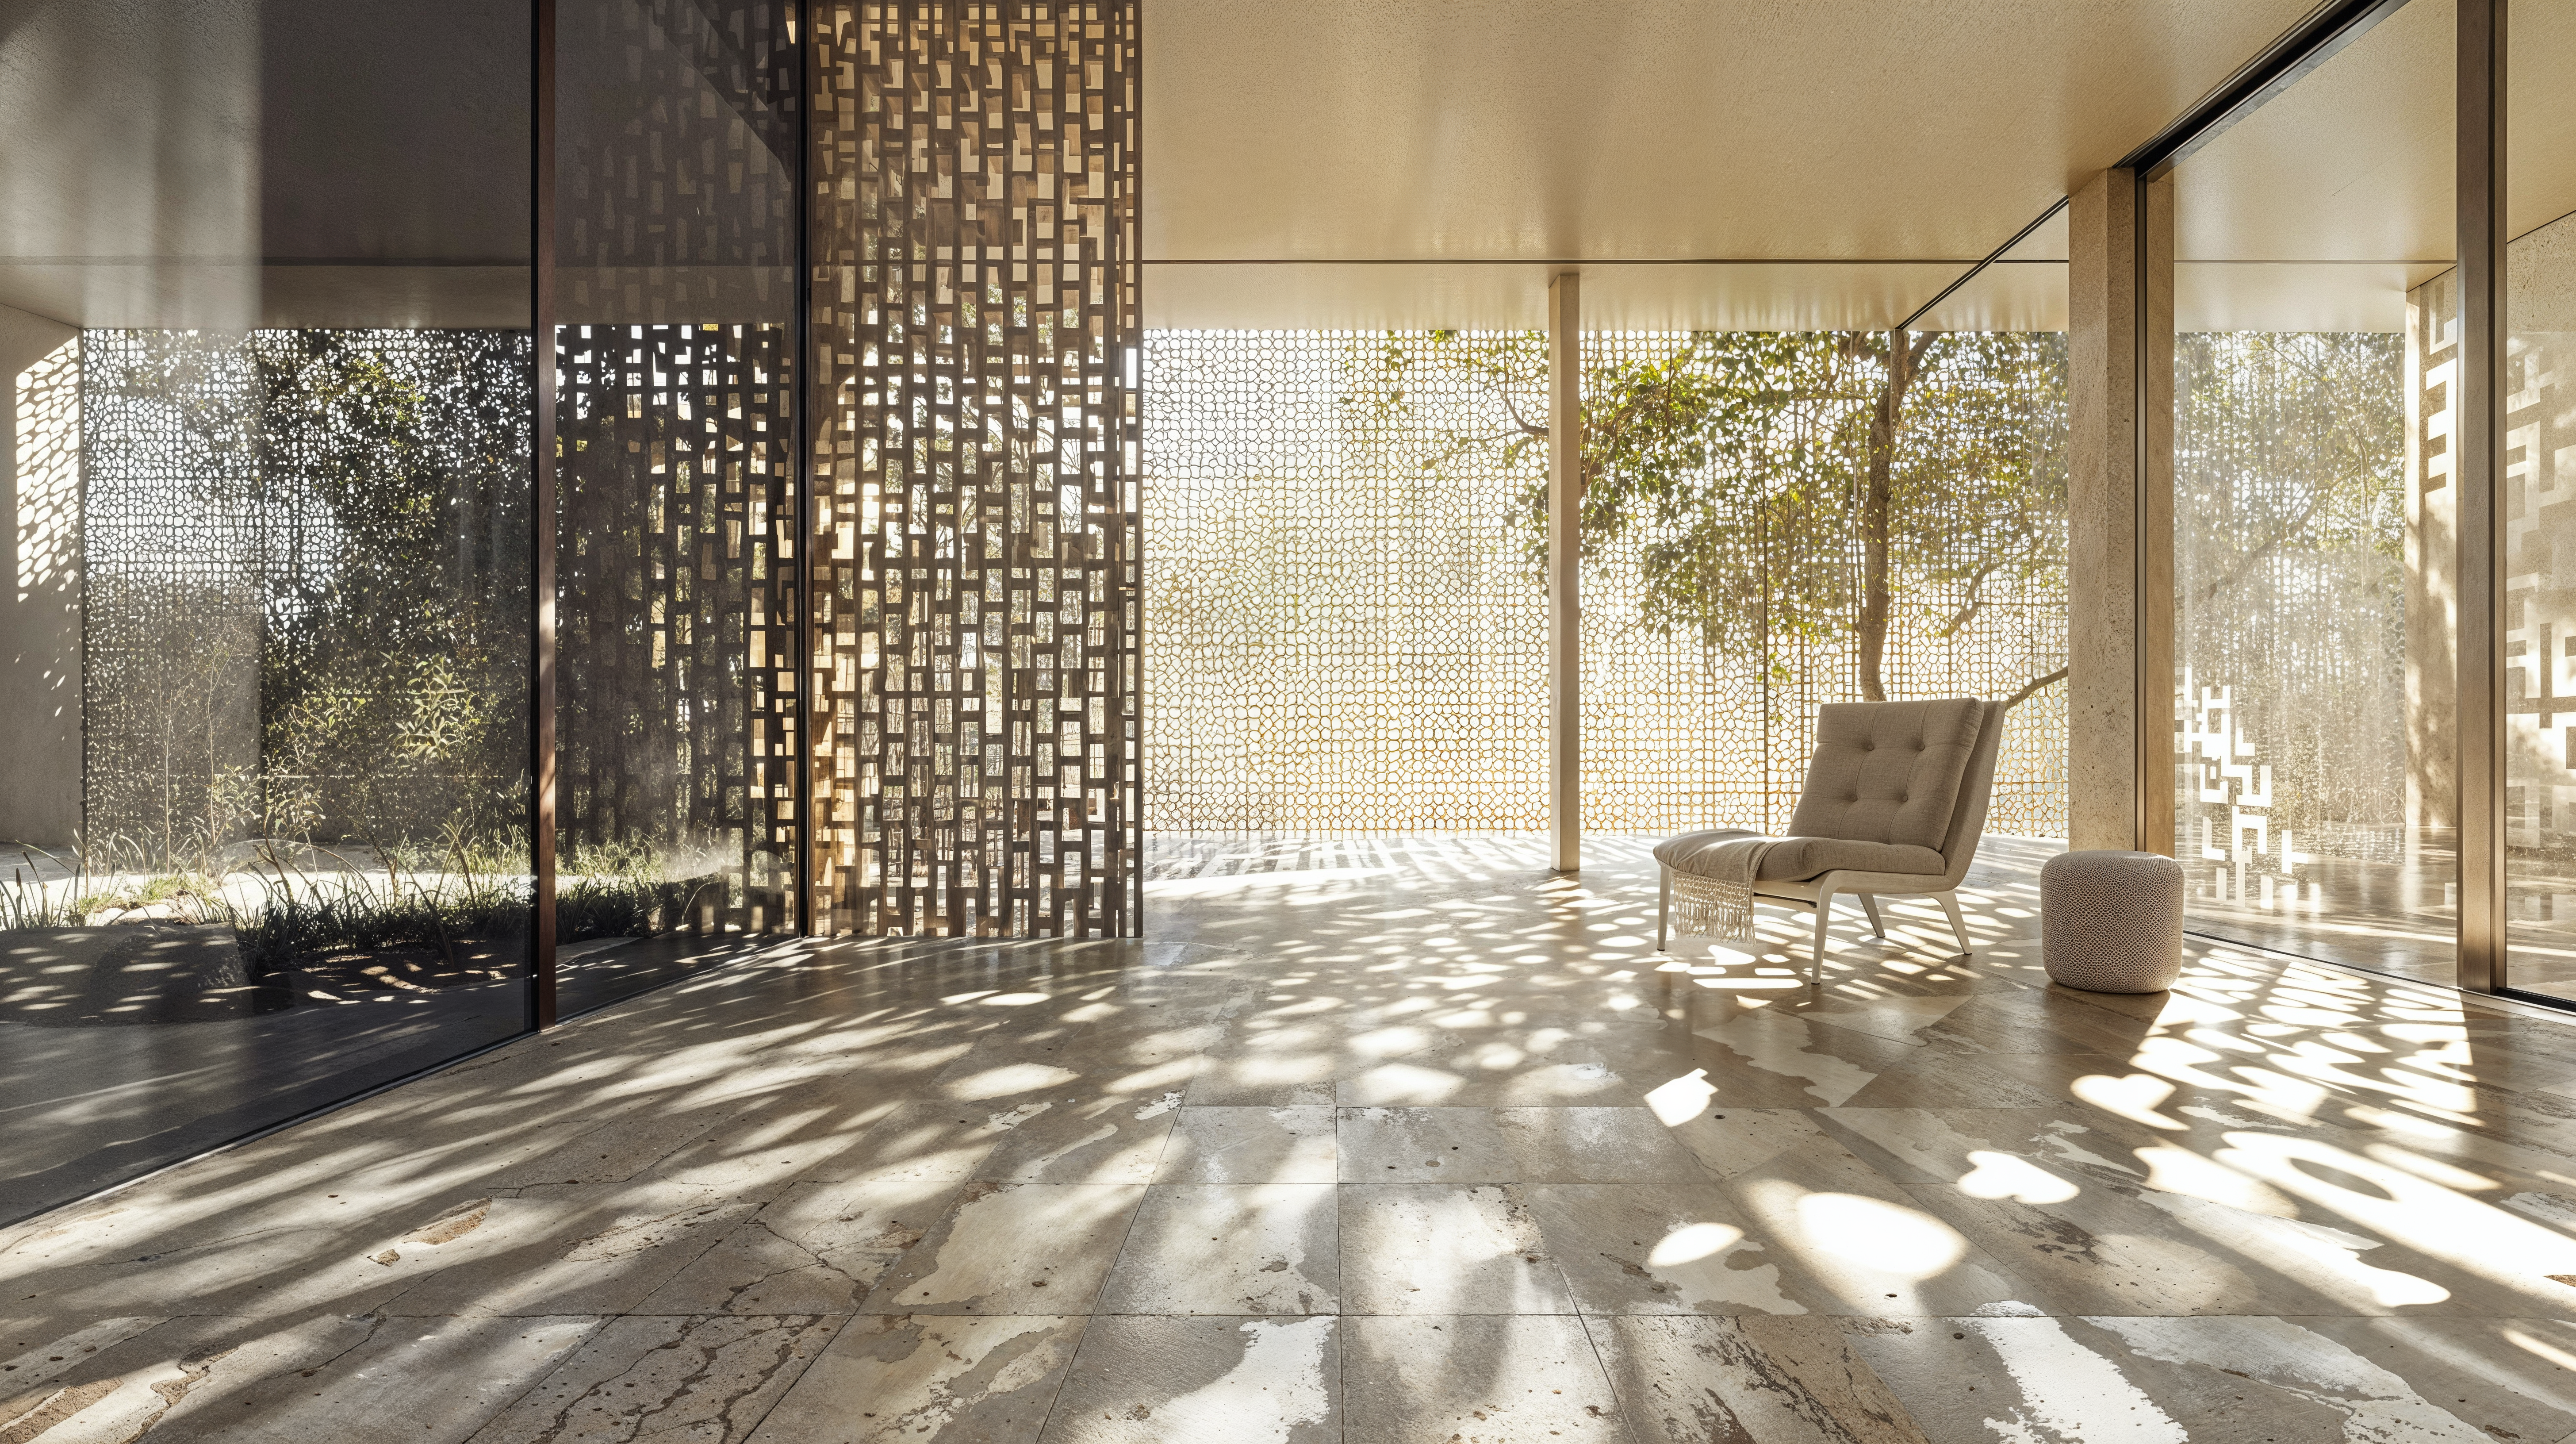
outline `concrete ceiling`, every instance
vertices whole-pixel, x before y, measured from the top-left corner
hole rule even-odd
[[[2302,15],[2313,0],[1273,0],[1144,0],[1147,317],[1153,326],[1535,326],[1553,264],[1583,262],[1588,324],[1618,327],[1885,327],[1909,314],[2060,197],[2161,127]],[[0,0],[0,302],[80,324],[524,323],[526,237],[525,0],[353,6],[333,0]],[[2185,325],[2390,325],[2405,287],[2448,262],[2451,0],[2415,0],[2177,171]],[[1927,325],[2014,328],[2064,325],[2062,218],[1940,304]],[[2513,223],[2520,232],[2576,208],[2576,113],[2538,78],[2515,89]],[[2513,63],[2525,77],[2576,75],[2576,5],[2519,7]]]
[[[2314,0],[1978,0],[1938,5],[1847,0],[1146,0],[1146,256],[1153,261],[1837,261],[1834,267],[1681,267],[1586,290],[1600,324],[1652,324],[1687,317],[1752,324],[1887,325],[1903,317],[2093,172],[2112,163],[2189,106],[2307,11]],[[1421,324],[1526,324],[1529,287],[1396,266],[1326,281],[1313,271],[1162,265],[1149,272],[1146,302],[1160,324],[1376,324],[1409,313]]]
[[[2146,140],[2308,12],[2314,0],[1981,0],[1938,7],[1873,0],[1294,0],[1147,0],[1145,251],[1150,322],[1178,326],[1538,325],[1549,262],[1583,261],[1587,324],[1603,326],[1884,327],[1904,318],[2078,184]],[[2452,0],[2414,0],[2177,168],[2178,318],[2186,328],[2375,329],[2402,326],[2404,289],[2447,266],[2452,245]],[[2518,234],[2576,208],[2576,112],[2557,99],[2576,68],[2576,5],[2516,8],[2511,221]],[[1922,324],[1958,328],[2063,328],[2065,227],[2061,216],[1933,310]],[[1621,266],[1682,258],[1730,264]]]

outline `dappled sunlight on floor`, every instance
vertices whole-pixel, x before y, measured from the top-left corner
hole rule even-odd
[[[1863,1439],[2568,1438],[2576,1417],[2576,1028],[2464,1003],[2454,992],[2202,943],[2171,993],[2116,997],[2052,988],[2040,967],[2033,874],[2046,847],[1992,839],[1962,895],[1976,948],[1960,955],[1936,906],[1893,902],[1875,939],[1855,904],[1837,915],[1820,986],[1806,980],[1807,914],[1763,911],[1758,943],[1656,947],[1650,839],[1591,839],[1582,875],[1550,873],[1540,838],[1480,837],[1155,838],[1143,942],[883,941],[780,950],[714,971],[293,1129],[0,1234],[0,1428],[11,1438],[343,1438],[353,1409],[402,1419],[402,1438],[812,1440]]]

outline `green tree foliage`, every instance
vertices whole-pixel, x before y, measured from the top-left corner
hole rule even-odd
[[[1635,543],[1643,565],[1642,615],[1668,634],[1685,633],[1713,652],[1749,653],[1786,642],[1849,640],[1857,652],[1863,697],[1884,698],[1883,663],[1895,596],[1912,581],[1936,585],[1962,600],[1941,626],[1944,636],[1973,624],[1989,597],[2013,587],[2057,585],[2065,567],[2065,341],[2050,333],[1698,332],[1638,355],[1598,355],[1585,365],[1581,553],[1588,563],[1613,543]],[[1470,452],[1492,452],[1531,475],[1510,520],[1535,571],[1545,556],[1548,498],[1544,476],[1546,341],[1543,334],[1386,336],[1350,405],[1400,414],[1411,380],[1427,368],[1467,377],[1490,392],[1507,425],[1484,433],[1452,433],[1422,464],[1433,469]]]

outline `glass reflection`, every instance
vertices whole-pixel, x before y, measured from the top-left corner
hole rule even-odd
[[[564,1016],[593,1008],[793,932],[796,628],[792,194],[798,79],[787,6],[570,0],[558,9],[557,103],[558,485],[558,1006]]]
[[[2506,332],[2504,471],[2496,494],[2502,532],[2505,812],[2507,984],[2520,989],[2576,999],[2576,450],[2576,391],[2569,386],[2568,365],[2576,356],[2576,194],[2576,129],[2556,102],[2553,82],[2576,70],[2576,17],[2538,7],[2517,7],[2508,37]]]
[[[30,1213],[513,1035],[524,1025],[528,942],[531,335],[527,329],[527,57],[524,14],[176,3],[158,27],[102,26],[93,6],[57,6],[0,35],[0,71],[32,80],[0,94],[14,226],[0,264],[0,461],[15,584],[0,600],[0,984],[0,1219]],[[400,57],[398,83],[350,55]]]
[[[2422,2],[2396,13],[2175,169],[2174,451],[2176,852],[2189,877],[2187,927],[2206,934],[2444,983],[2452,979],[2455,839],[2451,800],[2451,550],[2446,455],[2453,231],[2450,89],[2452,5]]]

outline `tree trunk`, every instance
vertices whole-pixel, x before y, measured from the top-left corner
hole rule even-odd
[[[1864,545],[1862,598],[1856,628],[1859,651],[1859,681],[1864,701],[1887,701],[1883,678],[1883,658],[1891,602],[1889,588],[1889,543],[1892,526],[1892,470],[1905,396],[1917,374],[1919,362],[1939,333],[1925,333],[1919,342],[1909,345],[1907,332],[1890,332],[1884,349],[1885,377],[1870,426],[1865,488],[1859,514]]]

